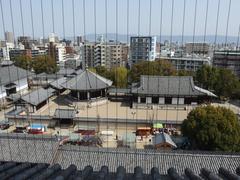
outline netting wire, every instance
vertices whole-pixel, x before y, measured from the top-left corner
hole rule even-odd
[[[2,0],[0,0],[0,2],[1,16],[3,31],[3,38],[5,35],[4,33],[6,32],[5,25],[5,20],[3,11]],[[12,151],[10,146],[10,142],[8,132],[7,133],[7,143],[9,150],[10,156],[10,160],[12,160]],[[3,151],[4,146],[4,142],[2,142],[2,138],[0,141],[1,145],[2,157],[4,161],[5,159],[5,158],[4,149]],[[11,81],[10,71],[8,66],[8,70],[10,79]],[[1,92],[3,92],[3,86],[1,86]],[[5,115],[6,110],[5,112],[5,108],[3,108],[3,111]],[[0,82],[2,85],[2,80],[0,76]],[[5,99],[4,101],[3,99],[1,103],[4,103]],[[7,158],[6,158],[7,161],[9,159]],[[19,151],[19,147],[18,145],[18,149]]]

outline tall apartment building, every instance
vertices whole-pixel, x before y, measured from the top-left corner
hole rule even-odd
[[[239,78],[240,76],[240,51],[226,50],[222,51],[215,51],[213,54],[213,66],[223,68],[229,69],[233,71]]]
[[[83,66],[84,68],[89,67],[94,67],[94,56],[95,44],[93,43],[85,43],[83,46]]]
[[[5,34],[5,41],[8,43],[14,43],[14,36],[12,32],[10,32],[6,31]]]
[[[52,42],[50,42],[48,48],[48,54],[54,59],[57,64],[59,64],[60,61],[64,61],[65,56],[66,54],[66,50],[64,45],[62,44],[56,44]]]
[[[13,48],[14,50],[14,43],[11,43],[6,41],[5,45],[4,46],[0,48],[1,54],[0,52],[0,57],[4,60],[10,60],[10,52]]]
[[[208,55],[210,47],[208,43],[196,42],[192,43],[186,43],[185,46],[185,50],[187,54],[197,54],[204,55]]]
[[[146,36],[138,36],[136,37],[131,37],[130,44],[130,63],[133,64],[137,63],[138,62],[143,60],[146,61],[154,61],[156,57],[156,37]]]
[[[90,43],[86,43],[84,46],[84,58],[85,64],[89,67],[105,66],[107,68],[123,66],[125,66],[128,59],[128,45],[126,44],[117,43],[111,42],[107,42],[109,43],[96,43],[98,44]]]

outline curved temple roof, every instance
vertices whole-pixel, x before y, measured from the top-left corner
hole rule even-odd
[[[142,77],[141,75],[140,85],[136,86],[132,88],[132,93],[137,94],[146,94],[161,95],[190,96],[202,96],[204,95],[216,97],[217,96],[208,91],[198,87],[194,85],[193,78],[194,77],[188,76],[149,76],[143,75]]]
[[[62,85],[64,88],[72,90],[82,91],[91,90],[104,89],[109,87],[112,85],[112,81],[107,79],[88,70],[84,70],[86,71],[83,71]]]

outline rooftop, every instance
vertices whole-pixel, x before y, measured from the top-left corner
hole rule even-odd
[[[76,114],[75,110],[73,109],[56,109],[53,117],[59,119],[71,119],[75,118]]]
[[[214,173],[218,173],[218,169],[222,167],[227,169],[231,172],[235,172],[237,167],[239,167],[240,158],[240,154],[228,153],[207,152],[189,151],[165,151],[132,149],[124,148],[104,148],[85,146],[81,146],[65,145],[58,147],[57,137],[53,136],[38,135],[16,134],[1,134],[0,137],[1,146],[0,151],[0,161],[8,161],[25,162],[36,163],[59,164],[64,168],[68,168],[71,164],[75,164],[77,169],[82,170],[89,165],[93,166],[93,171],[99,171],[103,165],[109,166],[109,172],[116,172],[117,166],[123,166],[126,170],[127,173],[133,173],[136,166],[141,166],[144,174],[149,174],[152,167],[157,167],[160,174],[166,174],[169,168],[174,167],[179,174],[184,174],[184,170],[187,168],[192,168],[190,169],[198,175],[203,167],[208,169]]]
[[[153,144],[155,145],[159,144],[166,143],[170,145],[172,146],[170,147],[176,147],[174,148],[178,147],[176,145],[168,134],[164,133],[158,133],[160,134],[156,134],[153,138]]]
[[[109,80],[99,75],[88,70],[86,70],[81,72],[80,72],[74,77],[65,83],[64,84],[63,86],[67,89],[83,91],[88,90],[104,89],[112,85],[112,81]]]
[[[20,98],[27,103],[28,103],[32,105],[36,106],[45,101],[49,98],[54,95],[55,90],[51,88],[46,89],[42,88],[40,88],[36,90],[31,92],[30,93],[25,95]]]
[[[14,178],[15,179],[36,179],[40,180],[45,179],[80,179],[103,180],[108,180],[113,179],[122,180],[126,179],[131,180],[138,180],[142,179],[149,180],[166,180],[170,179],[175,180],[175,179],[179,180],[188,179],[201,180],[202,178],[211,179],[220,179],[221,177],[225,179],[240,179],[240,168],[236,168],[236,172],[232,172],[225,168],[219,168],[217,175],[210,170],[205,168],[201,168],[201,174],[199,175],[195,173],[192,169],[186,167],[184,174],[179,174],[174,167],[169,168],[164,174],[160,174],[159,168],[153,167],[152,166],[151,171],[144,173],[143,168],[138,166],[134,168],[134,172],[130,173],[126,172],[125,166],[120,166],[116,168],[114,172],[109,171],[110,166],[104,165],[98,170],[94,170],[92,166],[89,165],[84,167],[83,169],[78,170],[76,165],[71,165],[64,170],[59,164],[55,164],[51,165],[46,163],[41,163],[17,162],[7,162],[1,161],[1,166],[0,177],[4,179]]]
[[[7,66],[5,62],[3,63],[5,64],[4,66],[0,66],[0,85],[4,85],[21,80],[25,78],[27,78],[33,75],[32,74],[32,73],[16,66],[11,64],[7,64]]]
[[[50,85],[52,87],[55,89],[61,90],[65,88],[62,86],[65,82],[66,84],[67,79],[64,77],[62,77],[56,80],[51,82]]]
[[[206,93],[207,90],[203,91],[201,91],[195,86],[193,81],[193,77],[189,76],[151,76],[141,75],[140,85],[136,86],[132,88],[132,93],[141,94],[147,94],[160,95],[167,96],[165,95],[185,96],[202,96],[206,95],[211,96],[216,96],[210,92]]]

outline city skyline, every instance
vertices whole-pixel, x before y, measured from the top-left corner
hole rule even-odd
[[[235,21],[238,14],[238,9],[240,2],[236,0],[227,1],[217,0],[210,1],[206,0],[202,1],[192,1],[186,0],[176,1],[170,1],[169,3],[165,0],[151,0],[147,1],[129,0],[129,18],[127,18],[127,6],[128,0],[117,1],[92,0],[88,1],[84,0],[79,1],[75,0],[69,2],[65,0],[61,1],[45,1],[15,0],[13,1],[1,0],[1,4],[0,23],[1,23],[0,34],[2,40],[5,31],[15,32],[15,37],[25,35],[37,37],[43,37],[47,38],[52,31],[61,37],[72,37],[76,35],[103,34],[107,33],[130,35],[130,34],[166,36],[182,36],[202,36],[206,35],[227,36],[239,37],[239,22]],[[218,2],[220,2],[218,24],[217,23],[217,18]],[[184,6],[185,1],[185,21],[183,24]],[[30,3],[32,3],[32,9],[33,19],[31,19],[31,12]],[[43,17],[44,23],[42,23],[42,17],[41,6],[43,9]],[[11,18],[11,12],[10,5],[12,5],[12,13],[13,21]],[[94,2],[96,2],[96,14],[94,10]],[[208,13],[206,19],[207,3],[208,1]],[[228,15],[229,11],[229,21],[227,27]],[[53,12],[52,9],[51,2],[53,2]],[[172,14],[172,5],[173,7],[173,17]],[[119,4],[116,7],[116,1]],[[139,9],[139,1],[140,3],[140,12]],[[74,10],[72,7],[74,2]],[[85,3],[85,11],[83,6]],[[22,6],[22,14],[20,12]],[[162,14],[160,9],[163,9]],[[107,25],[106,22],[106,15],[107,17]],[[75,26],[72,25],[74,21]],[[20,2],[22,3],[20,7]],[[96,15],[96,20],[94,16]],[[160,24],[162,25],[160,29]],[[151,4],[151,13],[150,11]],[[84,22],[85,15],[85,24]]]

